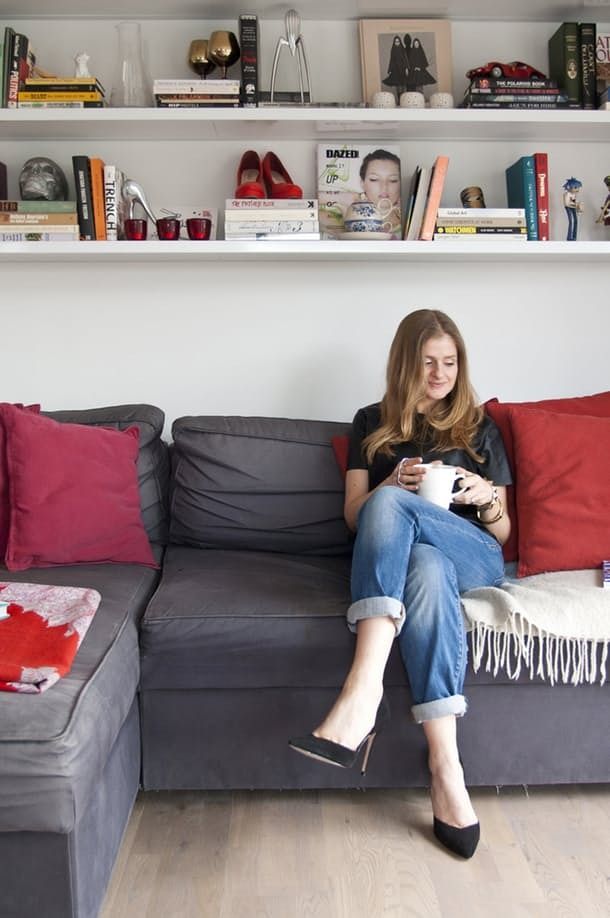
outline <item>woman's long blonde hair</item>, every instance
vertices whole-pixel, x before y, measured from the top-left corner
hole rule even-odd
[[[443,311],[424,309],[412,312],[401,321],[390,348],[386,377],[386,392],[381,402],[381,425],[362,442],[369,465],[378,451],[387,456],[393,456],[393,445],[410,440],[423,441],[431,438],[435,449],[442,452],[455,448],[463,448],[477,461],[482,460],[472,448],[472,441],[483,415],[469,378],[467,356],[464,341],[455,323]],[[423,349],[428,340],[447,334],[453,339],[457,350],[458,368],[455,386],[446,398],[434,404],[423,420],[416,407],[425,396]]]

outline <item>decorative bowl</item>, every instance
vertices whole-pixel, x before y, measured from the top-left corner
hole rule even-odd
[[[354,203],[347,209],[344,220],[344,226],[346,231],[351,232],[382,232],[383,228],[383,218],[373,203],[369,201],[360,201]]]

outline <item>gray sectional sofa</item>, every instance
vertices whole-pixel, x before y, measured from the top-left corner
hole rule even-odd
[[[102,565],[28,571],[28,579],[96,587],[104,598],[69,675],[42,696],[0,696],[0,915],[18,918],[37,912],[48,918],[92,918],[97,914],[137,789],[323,788],[424,786],[428,781],[422,731],[409,720],[409,691],[398,654],[394,649],[385,676],[392,717],[388,728],[376,743],[364,783],[356,770],[329,769],[289,751],[287,737],[309,731],[332,702],[350,663],[354,641],[343,620],[349,596],[351,537],[342,519],[343,484],[331,447],[331,436],[347,431],[344,423],[262,418],[186,417],[174,422],[169,489],[167,448],[160,438],[163,414],[149,405],[56,414],[61,420],[141,426],[140,478],[143,516],[151,540],[163,554],[161,573],[129,565]],[[610,685],[552,685],[523,674],[516,680],[470,670],[467,683],[470,711],[459,724],[461,749],[470,785],[608,782],[610,778]]]

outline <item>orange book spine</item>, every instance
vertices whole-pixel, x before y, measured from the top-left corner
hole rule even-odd
[[[420,232],[419,239],[425,241],[430,241],[433,239],[437,213],[441,200],[442,193],[449,163],[449,157],[441,155],[436,158],[433,168],[433,174],[430,182],[430,186]]]
[[[106,240],[105,200],[104,193],[104,162],[99,158],[91,157],[90,162],[91,178],[93,209],[95,233],[95,240]]]

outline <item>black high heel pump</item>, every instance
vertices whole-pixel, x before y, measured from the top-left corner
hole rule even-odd
[[[364,747],[364,755],[362,765],[361,774],[365,776],[369,757],[374,739],[389,719],[389,709],[384,695],[378,708],[375,723],[371,731],[366,735],[357,748],[353,749],[311,734],[289,740],[289,746],[296,751],[323,763],[345,768],[352,768],[359,757],[361,751]]]
[[[434,817],[433,822],[433,831],[436,838],[448,849],[454,853],[466,859],[471,858],[475,852],[480,839],[480,824],[478,821],[471,825],[461,828],[450,825]],[[460,756],[459,760],[463,771],[464,766]]]
[[[434,817],[433,828],[434,834],[439,841],[447,848],[454,853],[466,859],[471,858],[475,852],[480,838],[480,826],[479,822],[462,828],[452,826]]]

